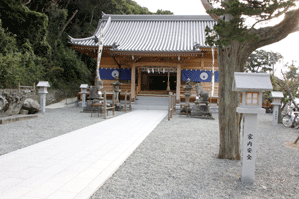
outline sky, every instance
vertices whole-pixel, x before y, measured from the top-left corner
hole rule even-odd
[[[204,15],[206,14],[205,10],[202,5],[200,0],[144,0],[133,0],[138,4],[143,7],[147,7],[151,12],[155,12],[159,9],[165,10],[169,10],[175,14],[173,15]],[[284,57],[283,61],[275,66],[276,70],[275,74],[280,73],[280,69],[283,65],[287,63],[292,63],[293,59],[295,66],[299,66],[299,50],[298,52],[299,44],[299,32],[297,33],[293,33],[284,39],[279,42],[269,45],[259,49],[258,50],[262,49],[268,51],[279,52]]]

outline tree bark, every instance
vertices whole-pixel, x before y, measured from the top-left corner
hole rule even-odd
[[[219,105],[219,126],[220,140],[219,153],[218,158],[223,159],[240,160],[240,127],[241,115],[238,113],[236,113],[236,109],[239,103],[240,98],[238,92],[232,91],[232,87],[234,76],[234,72],[240,72],[244,71],[245,59],[244,57],[251,53],[246,51],[247,49],[238,42],[232,42],[230,46],[226,48],[222,49],[218,49],[219,76],[219,94],[220,98]]]

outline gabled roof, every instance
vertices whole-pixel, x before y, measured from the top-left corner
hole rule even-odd
[[[113,51],[134,52],[198,52],[200,48],[210,48],[205,43],[205,30],[207,26],[213,28],[216,23],[210,16],[206,15],[103,15],[93,36],[87,38],[79,39],[70,38],[70,43],[74,45],[90,47],[98,47],[98,37],[102,26],[104,29],[104,47],[111,47]]]
[[[234,74],[233,89],[231,90],[236,91],[269,91],[273,90],[272,84],[270,78],[270,74],[266,73],[249,73],[235,72]]]

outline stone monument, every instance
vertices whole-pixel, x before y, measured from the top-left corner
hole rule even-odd
[[[191,91],[193,88],[190,83],[191,83],[190,78],[188,78],[185,86],[183,86],[185,99],[185,104],[183,108],[182,107],[180,111],[182,115],[183,114],[187,114],[191,112],[190,104],[189,100],[190,102]]]
[[[195,85],[196,89],[196,99],[195,104],[192,108],[191,113],[191,117],[196,117],[206,119],[214,119],[211,114],[208,100],[209,98],[209,93],[204,91],[201,86],[201,83],[198,83]]]
[[[274,98],[273,99],[272,101],[273,109],[273,123],[272,123],[274,126],[278,124],[279,111],[281,104],[281,100],[284,96],[282,92],[272,91],[270,97]]]
[[[242,113],[243,115],[242,137],[241,154],[242,165],[241,172],[241,181],[248,183],[254,183],[255,173],[256,148],[257,146],[257,114],[265,113],[265,109],[262,109],[262,91],[269,91],[273,89],[269,73],[247,73],[235,72],[234,75],[233,86],[232,90],[235,91],[240,92],[240,97],[241,101],[239,106],[236,110],[237,113]]]
[[[88,84],[82,84],[80,85],[82,97],[82,108],[86,107],[86,97],[88,86]]]
[[[91,110],[91,104],[95,103],[99,103],[101,104],[105,103],[103,102],[104,96],[103,98],[101,90],[103,87],[103,82],[96,79],[95,86],[90,86],[89,89],[90,95],[89,95],[87,100],[86,101],[86,105],[87,106],[83,107],[83,112],[90,112]]]
[[[119,82],[119,78],[118,75],[115,75],[115,82],[114,80],[111,84],[113,85],[113,89],[115,104],[115,110],[120,111],[118,110],[122,110],[123,107],[121,105],[119,101],[119,99],[120,95],[119,95],[121,91],[120,89],[120,85],[121,85],[123,84]]]
[[[51,86],[50,85],[48,81],[39,81],[39,84],[38,82],[37,87],[39,87],[39,92],[41,96],[40,98],[41,112],[44,113],[45,113],[46,109],[45,110],[46,104],[46,94],[48,93],[47,88]]]

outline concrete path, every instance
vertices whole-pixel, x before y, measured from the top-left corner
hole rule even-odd
[[[0,156],[0,199],[46,199],[87,199],[106,181],[159,123],[167,115],[167,111],[151,110],[137,110],[72,132],[25,148]]]
[[[76,97],[72,98],[65,99],[57,103],[48,105],[47,107],[46,105],[46,109],[51,109],[62,108],[69,105],[69,104],[73,104],[74,105],[76,103],[77,99]]]

